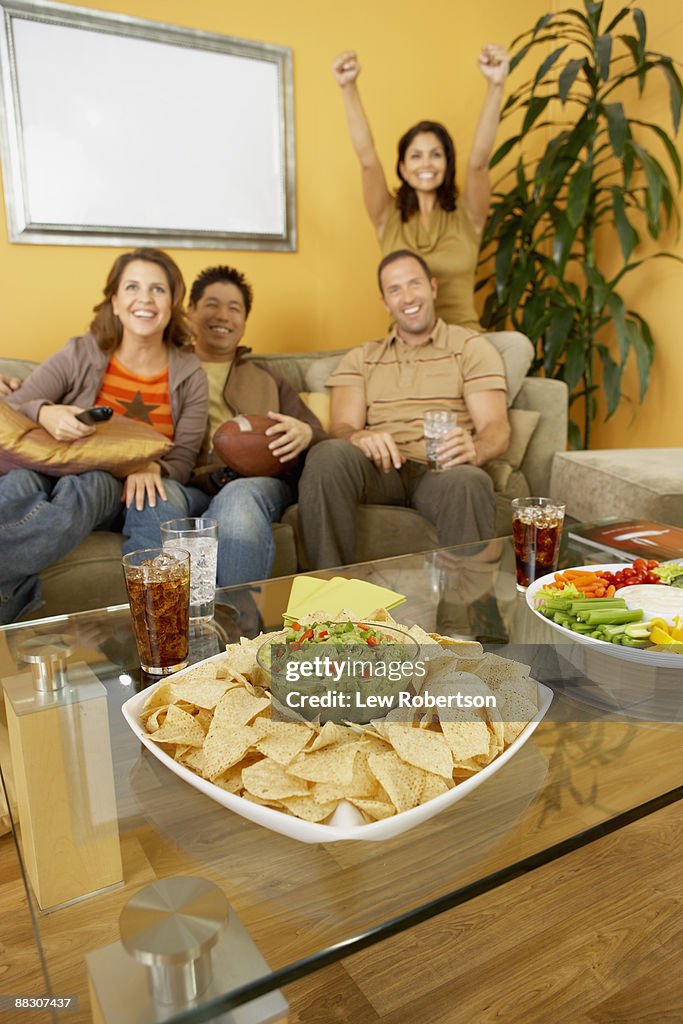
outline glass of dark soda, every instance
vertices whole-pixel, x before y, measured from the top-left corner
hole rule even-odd
[[[188,661],[189,639],[190,553],[184,550],[165,551],[157,548],[137,551],[124,556],[122,561],[132,620],[132,625],[142,669],[152,675],[166,675],[185,667]]]
[[[565,505],[544,497],[515,498],[512,502],[512,518],[517,590],[525,591],[532,582],[541,577],[556,570],[558,566],[561,535],[565,511]]]

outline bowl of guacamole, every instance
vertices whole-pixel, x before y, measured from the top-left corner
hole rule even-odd
[[[384,624],[322,620],[307,624],[295,622],[264,643],[257,653],[257,658],[273,697],[274,713],[286,718],[366,724],[405,704],[406,698],[400,695],[414,693],[414,678],[420,674],[419,645],[405,630]]]

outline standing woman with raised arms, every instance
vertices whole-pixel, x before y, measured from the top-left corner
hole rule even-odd
[[[436,314],[447,322],[481,331],[474,305],[474,281],[482,232],[488,215],[491,192],[488,166],[499,121],[504,84],[510,60],[504,48],[490,44],[483,47],[478,59],[479,69],[487,81],[487,88],[466,170],[464,189],[460,197],[455,182],[455,149],[449,132],[438,122],[422,121],[411,128],[399,139],[397,169],[401,184],[395,196],[389,190],[359,93],[357,81],[361,68],[355,51],[342,52],[333,63],[333,72],[341,88],[352,143],[361,165],[364,202],[384,254],[407,248],[425,258],[437,280]]]

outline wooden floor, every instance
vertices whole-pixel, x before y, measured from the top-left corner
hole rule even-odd
[[[291,986],[287,991],[295,1024],[494,1024],[681,1024],[683,1020],[683,869],[683,805],[679,803],[504,887]]]
[[[291,1004],[290,1024],[492,1024],[503,1021],[507,1024],[677,1024],[683,1023],[683,984],[680,967],[683,951],[683,805],[678,803],[474,901],[290,986],[285,992]],[[9,836],[0,840],[0,994],[43,991],[23,890]],[[16,1017],[18,1024],[48,1021],[47,1015],[23,1013]],[[0,1017],[11,1024],[13,1014]]]

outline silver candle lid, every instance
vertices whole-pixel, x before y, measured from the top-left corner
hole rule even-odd
[[[69,639],[62,635],[42,635],[33,637],[18,646],[17,653],[20,658],[30,664],[36,691],[44,693],[54,693],[62,689],[67,684],[66,663],[73,650]]]
[[[229,904],[223,893],[216,885],[202,878],[187,876],[178,876],[161,880],[143,888],[127,903],[120,915],[119,924],[122,944],[129,954],[150,969],[149,981],[152,994],[157,1001],[168,1003],[184,1003],[193,1001],[211,982],[210,952],[225,931],[229,916]]]

